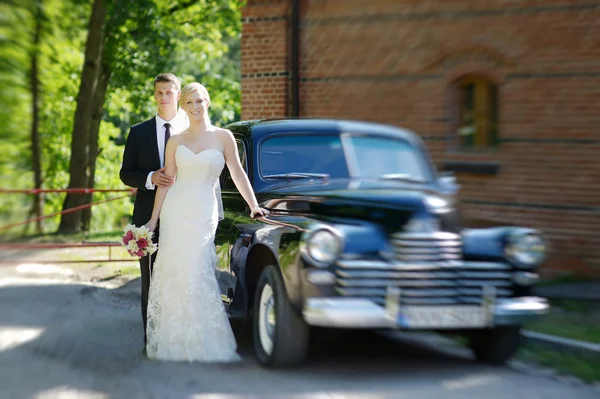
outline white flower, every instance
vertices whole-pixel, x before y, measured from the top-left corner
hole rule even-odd
[[[126,247],[128,251],[130,251],[134,253],[138,251],[139,249],[139,248],[136,241],[135,240],[131,240]]]
[[[145,250],[148,254],[152,254],[156,252],[158,247],[157,246],[155,243],[149,243],[149,245]]]
[[[150,239],[151,232],[149,231],[147,227],[143,226],[137,229],[135,234],[137,239],[142,238],[144,238],[148,240]]]

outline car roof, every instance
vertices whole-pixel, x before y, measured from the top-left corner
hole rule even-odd
[[[318,133],[343,133],[347,132],[356,133],[367,133],[405,139],[414,143],[422,141],[413,131],[396,126],[378,123],[361,121],[329,119],[307,118],[299,118],[295,119],[261,119],[241,121],[224,126],[235,133],[243,135],[248,139],[252,139],[259,140],[274,133],[299,133],[303,132]]]

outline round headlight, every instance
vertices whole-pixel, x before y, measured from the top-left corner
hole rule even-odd
[[[342,249],[342,243],[340,237],[333,232],[327,229],[319,229],[312,233],[306,240],[306,253],[313,261],[319,265],[328,265],[335,261],[339,255]]]
[[[532,232],[522,232],[509,235],[505,249],[506,256],[518,265],[525,267],[532,267],[537,266],[543,262],[546,256],[546,241],[539,235]]]

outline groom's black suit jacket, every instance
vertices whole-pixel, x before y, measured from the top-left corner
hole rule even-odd
[[[160,159],[157,141],[156,124],[156,120],[154,116],[153,118],[135,125],[131,127],[125,147],[120,174],[120,178],[124,184],[138,189],[135,201],[132,223],[139,227],[149,221],[152,214],[156,190],[148,190],[145,186],[147,177],[150,172],[160,169]]]

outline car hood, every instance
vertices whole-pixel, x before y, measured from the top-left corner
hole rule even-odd
[[[404,224],[415,214],[423,215],[427,214],[451,212],[453,207],[452,200],[443,196],[431,184],[419,184],[385,180],[345,179],[335,179],[320,181],[307,179],[291,185],[273,187],[265,194],[270,198],[266,205],[274,211],[289,214],[302,214],[309,215],[317,219],[346,218],[369,220],[387,225],[394,229]]]

